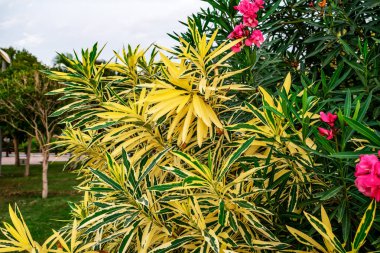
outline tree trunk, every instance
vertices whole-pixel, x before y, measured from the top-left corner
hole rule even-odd
[[[27,177],[30,175],[30,163],[31,153],[32,141],[32,137],[30,136],[28,136],[27,143],[27,150],[26,154],[25,169],[24,176]]]
[[[49,154],[49,150],[47,147],[43,147],[42,150],[42,159],[43,157],[42,164],[42,198],[47,198],[48,194],[48,164]]]
[[[13,138],[14,151],[15,159],[15,164],[16,166],[20,166],[20,161],[19,150],[18,145],[19,147],[19,143],[16,135],[14,135]]]
[[[6,155],[6,157],[9,157],[10,151],[10,146],[8,142],[7,141]]]
[[[2,130],[0,126],[0,177],[2,173],[2,157],[3,145],[3,141]]]

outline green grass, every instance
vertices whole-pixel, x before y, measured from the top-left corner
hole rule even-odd
[[[31,165],[31,177],[23,177],[24,166],[2,166],[2,175],[0,178],[0,221],[10,221],[8,211],[8,205],[17,203],[30,230],[33,237],[37,242],[41,243],[51,235],[53,229],[57,230],[66,223],[63,221],[70,219],[70,209],[67,203],[69,201],[77,201],[81,199],[81,195],[72,188],[77,184],[75,179],[76,175],[63,170],[63,163],[54,163],[49,165],[48,177],[49,187],[49,195],[47,199],[41,199],[42,181],[41,175],[42,169],[41,165]]]

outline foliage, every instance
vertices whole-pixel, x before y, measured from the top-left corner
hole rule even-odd
[[[87,250],[95,243],[89,243],[82,246],[82,241],[77,241],[77,222],[78,221],[74,220],[72,227],[70,243],[68,245],[59,233],[53,230],[54,234],[47,239],[42,245],[35,241],[33,239],[17,206],[14,211],[10,205],[9,208],[9,212],[12,222],[12,224],[4,222],[4,228],[0,230],[7,239],[0,240],[0,251],[5,252],[37,252],[41,253],[50,252],[68,252],[66,253],[85,252],[89,253],[96,251]],[[52,250],[52,248],[56,246],[58,243],[58,250]]]
[[[301,67],[293,79],[289,73],[278,88],[274,84],[284,76],[283,54],[272,54],[247,48],[239,54],[229,51],[242,40],[226,42],[225,36],[234,22],[234,1],[209,1],[218,12],[204,11],[205,16],[194,16],[187,33],[178,38],[179,44],[175,49],[152,49],[149,59],[147,50],[127,48],[118,56],[119,63],[100,63],[97,59],[100,53],[96,45],[71,59],[65,58],[67,72],[46,70],[49,78],[64,83],[62,88],[49,93],[71,101],[52,115],[70,114],[63,121],[67,127],[57,144],[67,148],[66,152],[72,153],[71,163],[76,165],[81,184],[77,187],[85,194],[82,202],[72,205],[74,222],[53,235],[52,240],[65,239],[63,243],[90,247],[77,251],[138,252],[316,252],[374,251],[379,249],[378,235],[380,231],[375,203],[360,193],[355,187],[354,164],[360,154],[375,154],[380,148],[380,135],[373,120],[373,94],[376,90],[376,77],[366,83],[359,77],[358,89],[349,89],[343,97],[339,86],[355,75],[342,64],[334,71],[315,70],[310,66]],[[270,9],[265,9],[261,16],[277,15],[276,11],[294,7],[280,1]],[[327,139],[316,130],[327,122],[333,125],[331,138]],[[334,124],[317,116],[322,110],[334,112]],[[312,25],[320,29],[327,14],[323,13]],[[329,2],[331,8],[322,9],[334,13],[342,7]],[[222,30],[211,31],[205,28],[210,21]],[[321,221],[314,216],[319,210],[322,215]],[[274,36],[268,43],[279,43]],[[230,27],[222,22],[223,17],[227,19]],[[257,61],[261,57],[269,57],[264,61]],[[214,19],[206,20],[210,15],[214,15]],[[355,234],[353,227],[359,228]],[[363,205],[369,208],[364,212]]]
[[[23,93],[27,93],[31,90],[26,88],[26,85],[32,83],[34,80],[34,71],[42,67],[35,57],[25,50],[21,51],[16,50],[11,47],[5,50],[8,52],[10,60],[12,58],[12,65],[8,66],[4,71],[0,72],[0,84],[1,82],[0,91],[1,89],[0,96],[1,101],[0,106],[0,116],[5,134],[11,135],[15,135],[21,139],[26,138],[22,136],[22,131],[31,131],[30,127],[22,120],[16,112],[11,112],[7,106],[10,100],[13,102],[14,106],[18,110],[23,110],[23,99],[27,100],[27,98],[23,96]]]
[[[35,137],[42,151],[43,159],[42,197],[46,198],[48,194],[48,183],[47,178],[49,151],[49,145],[53,136],[59,129],[58,124],[60,118],[52,118],[48,117],[63,103],[55,96],[44,96],[47,92],[60,87],[57,82],[49,80],[38,71],[43,67],[35,57],[25,50],[21,51],[10,48],[8,50],[12,58],[12,65],[0,74],[0,112],[1,119],[18,131],[24,132],[28,137]]]
[[[317,232],[323,237],[325,248],[311,237],[296,229],[291,227],[286,227],[296,239],[301,243],[323,252],[346,252],[344,245],[337,238],[334,234],[332,228],[329,218],[324,208],[321,206],[321,211],[322,221],[311,215],[305,212],[305,215],[307,219],[312,225]],[[376,204],[375,200],[373,200],[367,209],[364,215],[356,232],[355,237],[351,245],[352,247],[352,252],[358,252],[358,251],[364,243],[365,240],[371,226],[374,221],[375,216]]]
[[[287,72],[291,72],[295,82],[304,86],[314,83],[311,94],[331,102],[331,107],[341,103],[345,96],[346,90],[350,90],[353,95],[364,96],[375,94],[370,106],[374,113],[370,115],[371,119],[376,119],[380,115],[378,94],[380,85],[379,70],[380,59],[379,54],[380,33],[379,29],[380,5],[378,1],[344,0],[318,1],[300,0],[267,0],[263,10],[258,13],[259,29],[263,32],[266,40],[260,49],[254,48],[248,48],[230,58],[229,62],[234,69],[247,69],[233,79],[238,83],[243,83],[252,86],[267,86],[273,90],[273,85],[279,82]],[[208,8],[203,9],[189,17],[194,23],[198,30],[207,34],[211,35],[215,29],[219,29],[216,45],[222,43],[241,20],[234,7],[238,5],[239,0],[204,0],[209,4]],[[175,33],[170,35],[175,39],[183,38],[192,43],[190,31],[180,34]]]

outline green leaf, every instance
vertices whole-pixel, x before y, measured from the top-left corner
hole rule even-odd
[[[136,190],[138,185],[141,183],[141,182],[148,174],[156,165],[159,161],[169,150],[169,148],[168,148],[163,151],[157,154],[155,158],[153,160],[147,167],[145,170],[140,176],[136,184],[137,185],[135,189]]]
[[[323,201],[327,200],[333,197],[340,192],[343,187],[344,186],[337,186],[325,192],[320,196],[320,200]]]
[[[376,211],[376,202],[377,201],[373,200],[372,201],[368,207],[361,221],[358,229],[357,230],[354,240],[352,244],[352,248],[357,252],[364,243],[365,239],[367,236],[369,232],[375,217]]]
[[[166,253],[172,250],[177,249],[192,241],[196,240],[197,239],[193,236],[183,236],[181,237],[176,239],[161,245],[158,247],[157,247],[150,251],[150,253]]]
[[[357,119],[355,120],[359,121],[363,120],[368,110],[372,100],[372,90],[369,94],[362,107],[358,114],[357,118],[353,117],[353,119]]]
[[[345,117],[344,118],[345,120],[349,126],[360,134],[364,136],[372,143],[378,146],[380,146],[380,136],[379,136],[371,129],[364,125],[364,124],[352,119]]]
[[[278,7],[282,1],[283,0],[278,0],[278,1],[271,5],[268,5],[272,7],[267,11],[266,11],[264,16],[260,19],[265,20],[273,13],[273,12],[277,10]]]
[[[339,41],[343,47],[346,53],[356,58],[357,59],[359,59],[356,53],[343,39],[339,38]]]
[[[148,188],[151,191],[156,191],[163,192],[167,191],[174,190],[183,186],[183,183],[181,182],[174,182],[170,183],[167,183],[153,186]]]
[[[167,171],[174,174],[180,178],[184,179],[185,178],[190,176],[194,176],[195,174],[189,172],[183,169],[171,166],[161,166],[160,168],[165,171]]]
[[[239,225],[238,227],[239,231],[247,245],[251,245],[253,238],[255,238],[255,237],[249,227],[248,224],[244,223],[239,220]]]
[[[114,189],[117,190],[123,191],[123,189],[120,184],[119,184],[115,181],[109,177],[105,174],[98,170],[95,170],[90,168],[91,172],[95,175],[103,182],[104,182]]]
[[[112,206],[105,208],[103,208],[96,212],[91,214],[81,221],[78,227],[78,229],[81,229],[85,227],[98,221],[102,222],[103,221],[105,217],[126,208],[126,206],[118,205],[120,206]]]
[[[321,236],[333,245],[333,246],[337,251],[338,252],[342,253],[346,253],[346,252],[342,245],[339,241],[335,236],[331,230],[323,223],[315,217],[305,212],[304,212],[306,217],[311,224]]]
[[[313,238],[306,234],[292,227],[288,226],[286,226],[290,233],[295,237],[297,241],[305,245],[307,245],[316,248],[322,252],[324,253],[328,253],[327,252],[317,241],[316,242]]]
[[[136,227],[137,227],[142,220],[138,220],[134,222],[127,228],[127,231],[125,231],[125,234],[120,244],[118,251],[118,253],[122,253],[127,252],[127,250],[134,236]]]
[[[351,151],[343,152],[339,152],[329,155],[331,157],[341,159],[356,159],[360,156],[358,155],[367,154],[372,154],[373,152],[361,150],[362,151],[354,151],[356,152]]]
[[[218,239],[214,231],[206,228],[206,229],[202,231],[202,235],[204,236],[205,240],[210,247],[215,253],[219,253],[220,252],[220,248]]]
[[[228,212],[225,208],[225,204],[223,200],[220,200],[219,205],[218,222],[221,226],[226,226],[226,224],[228,219],[227,215],[228,217]]]
[[[260,233],[264,236],[271,240],[275,241],[279,241],[278,240],[274,234],[265,226],[258,220],[256,216],[251,213],[247,212],[242,212],[243,217],[252,225],[252,229]]]
[[[243,199],[236,199],[232,201],[240,207],[248,210],[251,211],[265,215],[274,215],[271,212],[261,207],[259,207],[254,204],[247,201]]]
[[[354,62],[355,61],[350,60],[345,57],[342,57],[345,63],[347,63],[350,67],[358,72],[364,72],[362,65],[359,64]]]
[[[289,245],[284,243],[271,241],[254,240],[253,239],[251,244],[255,249],[262,250],[266,250],[264,249],[271,250],[281,250],[285,249],[289,247]]]
[[[347,91],[344,107],[344,116],[349,117],[350,117],[351,108],[352,104],[351,99],[351,93],[349,89]]]
[[[192,167],[195,170],[202,176],[206,179],[208,179],[208,171],[209,173],[207,166],[203,166],[198,160],[187,154],[179,151],[173,151],[172,153],[179,157],[182,160]]]
[[[292,182],[294,183],[291,185],[289,197],[288,202],[288,212],[294,212],[297,207],[298,202],[299,198],[299,187],[296,182]]]
[[[76,101],[72,103],[66,105],[62,107],[50,115],[48,116],[51,117],[56,117],[61,115],[72,110],[80,108],[81,105],[87,103],[86,99],[85,101],[79,100],[81,101]]]
[[[183,182],[183,185],[186,186],[203,186],[207,184],[207,181],[204,181],[206,180],[198,176],[189,176],[191,177],[187,177]]]
[[[236,232],[238,231],[238,221],[234,213],[230,213],[229,217],[228,218],[228,222],[233,231]]]
[[[227,160],[222,168],[220,173],[217,179],[218,181],[222,181],[222,180],[225,175],[229,170],[231,166],[250,146],[254,140],[255,138],[255,136],[253,136],[243,143],[237,150],[233,152],[229,158]]]

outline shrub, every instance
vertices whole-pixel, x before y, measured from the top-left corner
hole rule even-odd
[[[120,63],[97,63],[99,52],[96,44],[92,49],[84,50],[81,58],[65,59],[68,72],[47,71],[48,78],[65,83],[65,87],[53,92],[73,101],[54,114],[67,113],[71,115],[64,120],[67,126],[58,144],[65,147],[72,155],[70,162],[76,164],[81,183],[78,187],[84,194],[83,202],[71,204],[74,222],[53,235],[42,247],[34,243],[18,211],[13,223],[18,234],[7,224],[4,233],[10,233],[8,240],[0,241],[0,249],[4,252],[21,249],[29,251],[52,252],[57,248],[65,252],[251,252],[281,251],[300,252],[352,252],[378,250],[379,227],[375,201],[380,185],[380,162],[375,154],[380,148],[380,134],[368,124],[366,116],[371,105],[372,95],[355,96],[348,90],[343,100],[333,106],[317,92],[319,85],[302,78],[303,84],[294,84],[289,73],[278,89],[244,85],[236,82],[246,70],[232,65],[238,54],[230,50],[246,38],[218,43],[218,30],[209,35],[200,33],[196,23],[190,23],[187,39],[179,39],[179,45],[175,50],[153,49],[148,58],[146,50],[128,48],[119,56]],[[361,157],[354,174],[355,159]],[[334,84],[340,74],[335,74]],[[160,61],[155,60],[159,53]],[[320,211],[321,219],[316,217]]]

